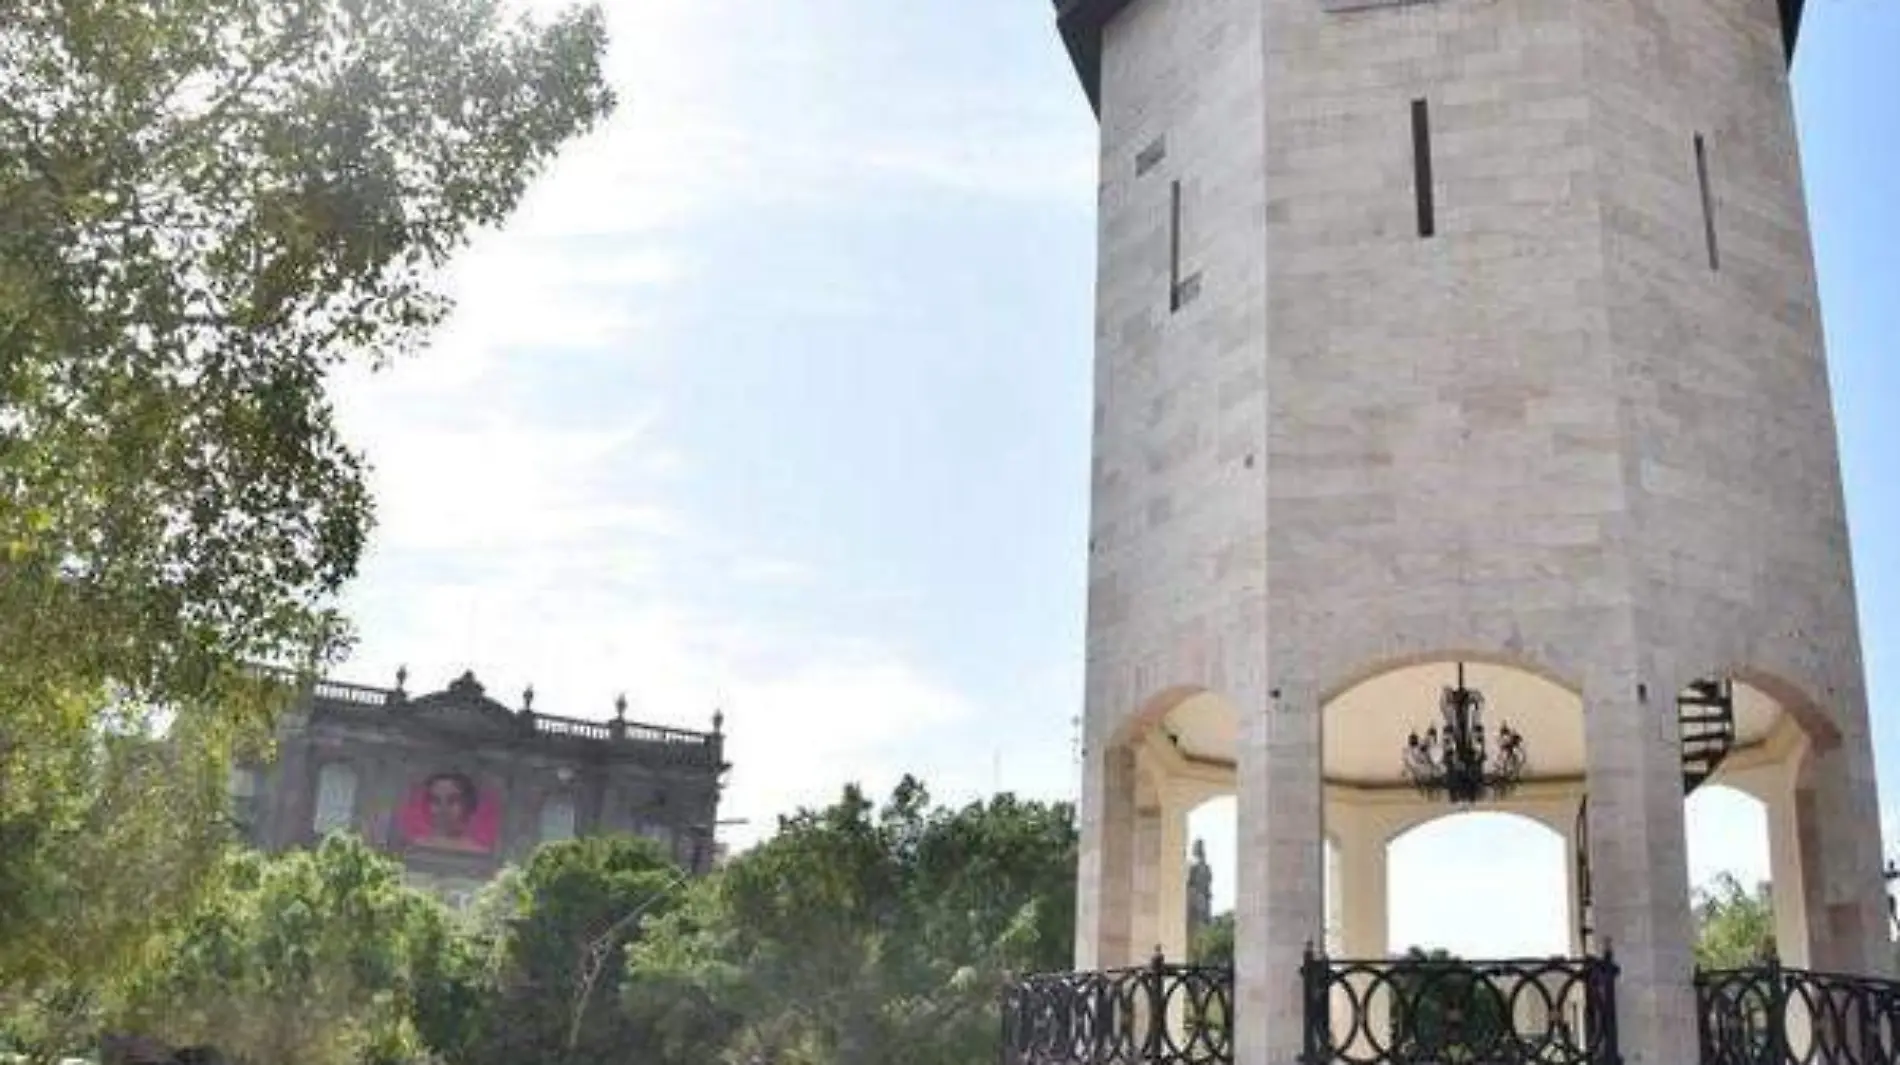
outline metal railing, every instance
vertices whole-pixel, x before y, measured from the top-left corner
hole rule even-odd
[[[1233,974],[1229,968],[1169,964],[1158,954],[1148,966],[1098,972],[1060,973],[1032,976],[1007,989],[1002,1005],[1002,1065],[1232,1065]]]
[[[1302,967],[1305,1025],[1303,1065],[1615,1065],[1621,1062],[1615,1019],[1616,966],[1611,956],[1477,961],[1418,956],[1376,961],[1333,960],[1309,951]]]
[[[1702,1065],[1889,1065],[1900,1060],[1900,983],[1891,980],[1786,968],[1772,958],[1764,966],[1697,973],[1695,980]]]

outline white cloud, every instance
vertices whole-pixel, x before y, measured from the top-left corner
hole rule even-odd
[[[800,806],[820,806],[836,798],[843,783],[859,782],[877,799],[914,763],[919,738],[972,720],[977,709],[962,696],[920,675],[914,668],[895,658],[871,656],[838,660],[816,660],[787,672],[736,681],[729,704],[730,753],[736,769],[728,806],[732,814],[753,819],[734,839],[746,843],[770,832],[772,817]]]

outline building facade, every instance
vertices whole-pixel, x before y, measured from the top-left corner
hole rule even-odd
[[[393,690],[321,679],[305,686],[280,722],[272,761],[237,769],[233,783],[239,824],[252,844],[273,851],[309,845],[331,831],[350,831],[403,861],[413,882],[460,902],[508,864],[522,862],[540,843],[594,834],[627,833],[654,839],[688,871],[705,872],[715,861],[717,810],[724,773],[722,721],[716,714],[710,733],[665,728],[626,720],[624,698],[614,720],[603,722],[548,715],[533,709],[531,690],[514,709],[491,698],[470,672],[438,691],[411,697],[400,680]]]
[[[1347,984],[1387,963],[1385,849],[1408,828],[1462,808],[1423,788],[1443,728],[1447,763],[1517,735],[1515,786],[1475,800],[1546,823],[1570,844],[1573,983],[1595,997],[1538,1046],[1594,1040],[1576,1059],[1679,1065],[1698,1058],[1698,1017],[1726,1007],[1694,974],[1683,801],[1711,779],[1758,796],[1768,808],[1778,939],[1789,964],[1873,977],[1891,968],[1871,741],[1836,442],[1787,70],[1802,6],[1790,0],[1057,0],[1058,24],[1100,126],[1099,228],[1078,968],[1111,971],[1185,953],[1186,814],[1211,796],[1238,797],[1237,931],[1230,1042],[1206,1061],[1383,1061],[1395,1037]],[[1326,940],[1326,850],[1335,853],[1339,939],[1363,969],[1313,968]]]

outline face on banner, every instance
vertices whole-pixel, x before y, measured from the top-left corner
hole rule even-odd
[[[405,839],[414,847],[488,854],[494,850],[500,823],[500,800],[494,791],[479,787],[471,777],[459,772],[440,772],[425,778],[412,787],[400,814],[400,828]]]

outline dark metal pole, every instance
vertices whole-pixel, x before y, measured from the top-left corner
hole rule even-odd
[[[1161,1065],[1164,1061],[1163,1050],[1166,1021],[1166,996],[1163,982],[1165,977],[1165,961],[1162,953],[1158,949],[1153,956],[1145,978],[1146,987],[1149,1003],[1148,1030],[1145,1038],[1144,1060],[1154,1065]]]
[[[1312,943],[1309,939],[1304,948],[1301,972],[1303,1012],[1303,1037],[1302,1065],[1325,1065],[1326,1049],[1320,1026],[1324,1017],[1326,990],[1324,977],[1325,963],[1322,956],[1316,954]]]
[[[1786,1013],[1788,1004],[1787,983],[1777,952],[1770,952],[1764,974],[1769,984],[1767,1030],[1769,1040],[1768,1051],[1771,1061],[1778,1062],[1788,1060],[1789,1051],[1786,1028]]]

